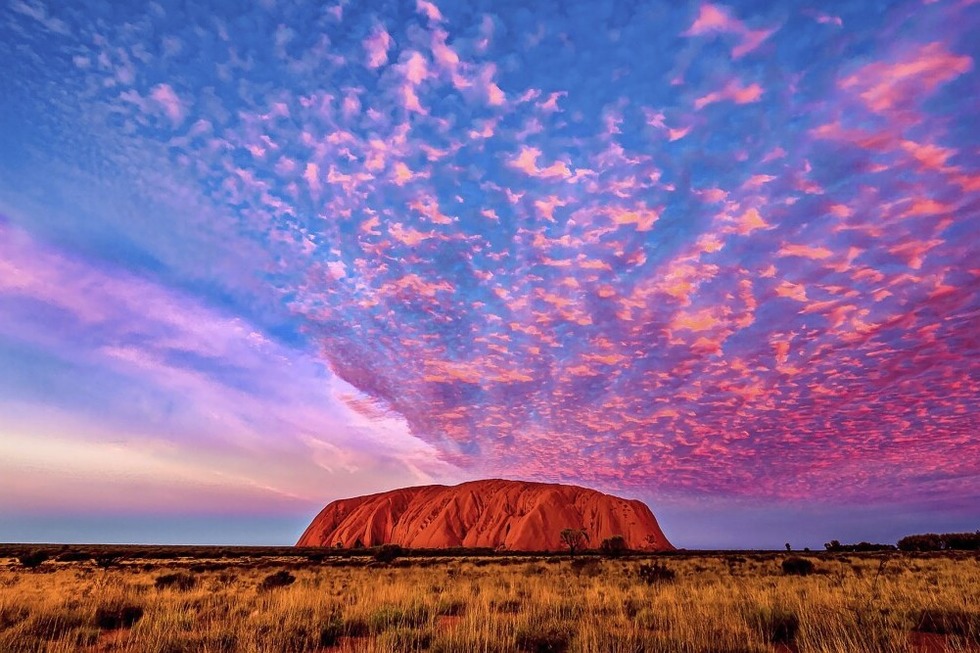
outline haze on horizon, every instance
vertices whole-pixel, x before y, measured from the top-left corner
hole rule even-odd
[[[0,9],[0,490],[0,541],[291,543],[328,500],[405,486],[493,477],[572,483],[648,502],[670,540],[679,547],[817,547],[829,539],[891,542],[912,532],[975,530],[980,522],[980,97],[980,3],[964,0],[857,3],[485,2],[323,3],[263,0],[254,4],[8,0]]]

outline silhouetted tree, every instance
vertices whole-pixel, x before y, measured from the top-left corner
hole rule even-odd
[[[619,556],[628,550],[625,539],[622,535],[614,535],[605,539],[604,539],[600,545],[600,551],[605,555],[612,557]]]
[[[786,544],[785,542],[785,547],[788,552],[793,550],[792,549],[791,544],[787,542]]]
[[[571,555],[574,555],[576,551],[580,549],[588,540],[588,534],[584,528],[576,529],[566,528],[560,532],[560,539],[563,544],[568,547]]]

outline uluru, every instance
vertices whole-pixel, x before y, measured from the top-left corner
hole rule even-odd
[[[651,551],[674,550],[648,506],[641,501],[621,498],[578,486],[493,479],[467,482],[454,486],[434,485],[411,487],[330,502],[315,518],[297,542],[297,546],[341,547],[349,548],[396,544],[409,548],[430,549],[458,547],[519,551],[550,551],[564,548],[559,535],[565,529],[585,529],[590,547],[597,547],[604,539],[621,535],[629,549]]]

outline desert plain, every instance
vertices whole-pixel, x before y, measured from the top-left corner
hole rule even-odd
[[[657,653],[862,653],[980,651],[980,556],[975,552],[730,552],[682,551],[654,554],[506,554],[481,552],[338,550],[305,548],[57,546],[0,545],[0,651],[7,653],[127,652],[136,653],[478,652]],[[33,552],[48,559],[31,569],[17,559]]]

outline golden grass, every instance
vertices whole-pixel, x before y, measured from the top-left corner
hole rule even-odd
[[[784,556],[772,554],[690,555],[663,558],[677,578],[647,585],[636,573],[643,560],[619,559],[572,565],[568,559],[406,559],[392,565],[334,566],[284,559],[225,561],[227,568],[190,572],[192,562],[130,563],[104,571],[88,563],[47,563],[35,572],[21,569],[12,559],[0,567],[0,649],[3,653],[101,651],[144,653],[191,653],[353,651],[388,653],[411,651],[478,653],[563,651],[587,653],[643,652],[704,653],[784,651],[835,653],[980,650],[980,559],[974,556],[813,555],[817,573],[805,577],[785,575],[780,566]],[[155,578],[179,572],[194,576],[194,587],[156,587]],[[284,568],[297,580],[284,588],[261,589],[262,579]],[[131,629],[109,627],[127,606],[143,612]]]

